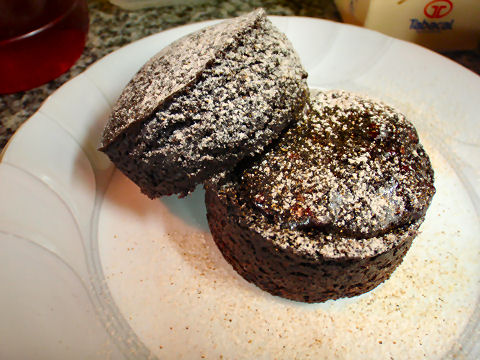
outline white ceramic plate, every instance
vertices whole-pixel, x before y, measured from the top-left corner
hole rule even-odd
[[[50,359],[121,358],[327,358],[430,358],[479,357],[480,234],[480,124],[477,111],[480,103],[480,77],[429,50],[364,29],[321,20],[273,17],[272,21],[291,39],[308,71],[310,86],[325,89],[339,88],[363,93],[399,107],[415,124],[435,167],[437,192],[420,235],[391,279],[371,292],[355,298],[314,305],[304,305],[270,296],[238,277],[218,253],[208,233],[201,189],[181,201],[173,198],[151,201],[140,194],[137,188],[112,167],[96,147],[110,109],[128,80],[149,57],[177,38],[214,22],[196,24],[166,31],[131,44],[102,59],[50,96],[37,113],[18,130],[3,153],[0,175],[0,359],[46,358]]]

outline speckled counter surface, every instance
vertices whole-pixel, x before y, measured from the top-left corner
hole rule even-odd
[[[282,0],[226,0],[208,1],[193,6],[181,5],[132,11],[126,11],[112,5],[105,0],[89,0],[90,20],[90,29],[86,47],[80,59],[70,70],[58,78],[40,87],[28,91],[5,95],[0,95],[0,151],[19,126],[35,112],[46,98],[65,82],[77,75],[97,60],[109,53],[131,42],[166,29],[194,22],[220,18],[227,18],[239,15],[259,7],[264,7],[269,15],[292,15],[315,17],[341,21],[332,0],[305,0],[301,2]],[[455,52],[444,54],[480,75],[480,48],[474,51],[462,52]]]

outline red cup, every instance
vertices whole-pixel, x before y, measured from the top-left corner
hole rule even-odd
[[[54,79],[69,69],[77,60],[84,49],[89,25],[88,9],[86,0],[0,0],[0,93],[4,94],[17,92],[34,88]]]

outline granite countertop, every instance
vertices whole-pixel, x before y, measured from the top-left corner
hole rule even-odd
[[[306,0],[299,2],[284,0],[227,0],[205,1],[196,5],[180,5],[131,11],[124,10],[111,4],[105,0],[89,0],[90,26],[86,47],[81,57],[71,69],[56,79],[40,87],[27,91],[6,95],[0,95],[0,152],[16,129],[36,111],[45,99],[64,83],[80,73],[97,60],[111,52],[131,42],[163,30],[189,23],[213,19],[233,17],[252,10],[258,7],[264,7],[269,15],[308,16],[340,21],[340,17],[334,5],[332,0]],[[473,51],[461,51],[443,54],[480,75],[480,47]]]

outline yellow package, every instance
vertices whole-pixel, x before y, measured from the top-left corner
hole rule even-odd
[[[417,43],[435,50],[460,50],[477,48],[480,37],[480,0],[335,0],[338,9],[345,22],[362,26],[373,29],[394,37]]]

